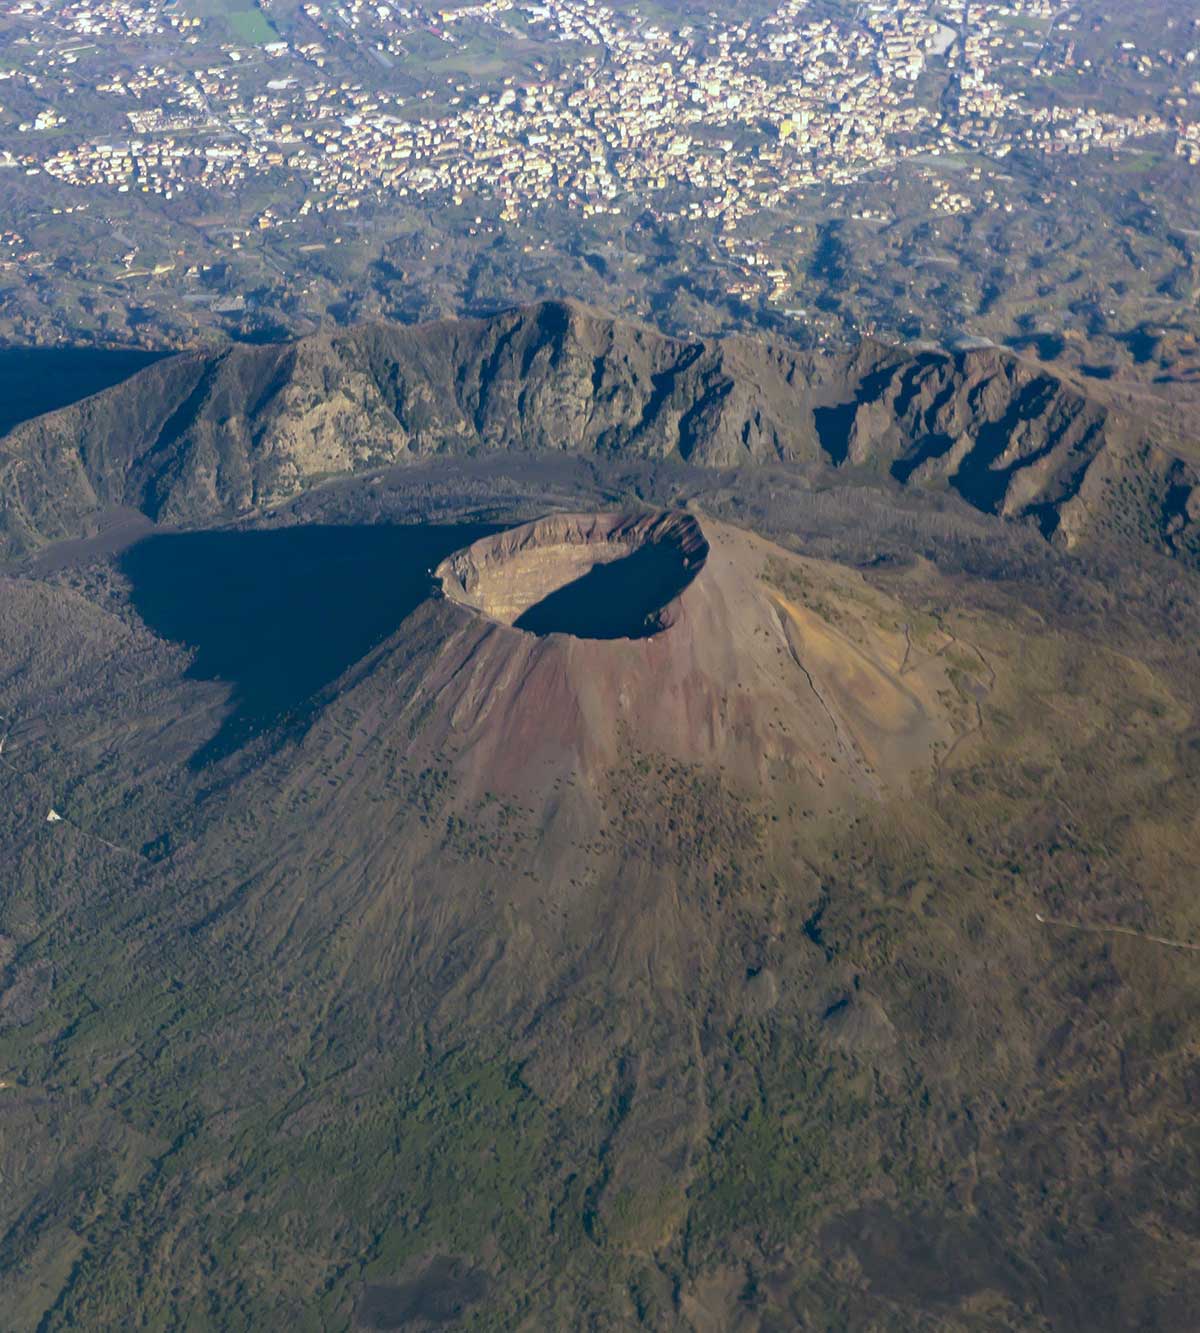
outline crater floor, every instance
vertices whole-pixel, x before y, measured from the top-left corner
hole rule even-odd
[[[559,633],[585,639],[638,639],[657,633],[672,623],[672,604],[702,567],[709,549],[695,517],[679,511],[644,514],[568,514],[552,516],[481,540],[445,559],[435,572],[447,597],[492,619],[541,636]]]

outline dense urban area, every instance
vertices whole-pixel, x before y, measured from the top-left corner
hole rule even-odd
[[[0,334],[53,341],[85,335],[120,343],[171,345],[205,336],[269,338],[369,316],[420,318],[569,292],[685,332],[769,324],[816,343],[864,332],[902,338],[1026,340],[1076,335],[1117,345],[1156,323],[1195,335],[1195,231],[1188,226],[1200,174],[1200,19],[1156,5],[1119,17],[1048,0],[902,0],[857,4],[801,0],[724,12],[566,0],[493,0],[457,7],[194,0],[65,4],[15,0],[0,19],[0,165],[10,186],[0,242]]]

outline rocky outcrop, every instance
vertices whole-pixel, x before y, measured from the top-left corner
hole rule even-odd
[[[0,551],[20,552],[48,540],[84,534],[97,513],[113,504],[135,507],[158,521],[193,523],[273,505],[325,477],[446,454],[471,455],[496,451],[549,451],[656,458],[678,457],[709,466],[821,456],[810,412],[796,410],[813,372],[796,353],[748,341],[683,342],[569,303],[550,302],[481,320],[447,321],[416,327],[379,324],[274,347],[242,346],[169,358],[106,392],[18,426],[0,442]]]
[[[1152,423],[1088,397],[1078,386],[996,348],[910,356],[865,345],[850,367],[845,400],[816,410],[823,450],[834,466],[871,470],[911,487],[953,490],[974,507],[1005,518],[1033,521],[1045,535],[1070,544],[1089,536],[1114,537],[1179,555],[1194,563],[1200,555],[1200,526],[1191,515],[1189,496],[1200,493],[1200,467],[1153,437]]]
[[[0,554],[18,554],[58,538],[88,535],[105,508],[130,506],[159,521],[193,524],[270,507],[327,477],[450,454],[471,456],[498,451],[566,452],[605,458],[679,459],[720,469],[781,460],[862,470],[914,487],[950,488],[980,510],[1036,522],[1044,533],[1072,541],[1097,532],[1129,538],[1193,559],[1200,555],[1200,532],[1189,497],[1200,481],[1196,465],[1149,438],[1145,423],[1089,398],[1074,385],[997,349],[917,354],[867,341],[850,354],[810,355],[786,344],[753,339],[679,340],[572,303],[548,302],[485,318],[411,326],[376,324],[281,345],[185,354],[158,362],[114,388],[14,428],[0,443]]]
[[[883,366],[859,380],[853,400],[840,408],[846,436],[828,435],[826,443],[831,455],[852,464],[883,467],[905,484],[947,484],[976,507],[1009,517],[1035,515],[1048,533],[1058,527],[1059,505],[1076,493],[1086,471],[1102,451],[1125,443],[1126,425],[1064,383],[992,348],[955,356],[933,353]]]

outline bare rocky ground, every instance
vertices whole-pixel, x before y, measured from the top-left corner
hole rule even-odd
[[[171,527],[168,512],[86,516],[67,547],[37,543],[0,581],[4,892],[0,900],[0,1169],[0,1297],[12,1327],[383,1328],[1110,1329],[1186,1327],[1195,1292],[1194,955],[1133,937],[1049,930],[1036,915],[1200,940],[1195,894],[1197,582],[1185,557],[1104,526],[1068,545],[945,490],[771,453],[752,467],[591,453],[388,460],[242,515]],[[710,548],[657,635],[600,642],[527,633],[441,596],[434,570],[451,555],[530,519],[665,510],[691,516]]]
[[[118,385],[10,429],[0,440],[1,550],[10,558],[34,552],[44,543],[88,534],[112,507],[127,507],[159,522],[194,524],[273,510],[327,479],[448,456],[571,454],[604,462],[679,461],[716,470],[780,463],[808,469],[815,478],[854,477],[874,486],[955,495],[981,511],[1024,522],[1068,546],[1091,539],[1118,540],[1195,560],[1200,508],[1195,438],[1187,419],[1164,405],[1071,378],[996,348],[950,354],[864,342],[851,352],[804,353],[793,344],[752,339],[679,340],[570,302],[545,302],[482,319],[409,326],[378,324],[278,345],[186,353],[157,361]]]

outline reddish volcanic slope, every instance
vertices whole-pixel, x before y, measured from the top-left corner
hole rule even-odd
[[[558,514],[482,540],[443,561],[436,571],[444,595],[418,612],[405,637],[428,645],[397,682],[406,718],[417,719],[426,742],[452,748],[468,787],[531,792],[569,771],[596,778],[630,749],[720,768],[728,779],[751,788],[785,783],[806,807],[826,809],[853,793],[868,794],[903,785],[968,728],[965,712],[943,702],[957,693],[949,685],[938,639],[920,643],[907,631],[902,612],[850,570],[795,556],[749,534],[690,512],[641,514]],[[621,597],[630,603],[625,635],[607,632],[620,623]],[[556,603],[536,632],[521,627]],[[580,632],[556,631],[555,616]],[[606,633],[592,635],[588,626],[598,620]]]

